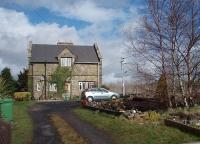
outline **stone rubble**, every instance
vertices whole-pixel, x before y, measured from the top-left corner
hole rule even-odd
[[[95,102],[97,101],[89,102],[88,101],[87,106],[90,107],[94,108],[98,110],[102,109],[110,111],[121,112],[124,117],[130,120],[135,119],[135,118],[138,119],[142,118],[149,113],[138,111],[140,110],[134,109],[134,108],[130,110],[128,108],[127,110],[123,100],[117,99],[118,100],[107,101],[103,101]]]

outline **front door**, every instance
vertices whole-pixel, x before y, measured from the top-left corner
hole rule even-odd
[[[64,87],[65,93],[69,96],[70,96],[71,88],[71,84],[69,83],[65,83],[65,89]]]

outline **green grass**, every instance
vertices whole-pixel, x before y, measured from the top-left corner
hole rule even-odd
[[[19,101],[21,102],[16,101],[14,104],[13,110],[13,116],[14,122],[13,120],[12,137],[12,144],[28,144],[32,143],[33,128],[32,121],[29,114],[28,115],[28,110],[29,106],[33,105],[35,103],[31,101]]]
[[[158,125],[152,124],[144,124],[142,125],[136,122],[134,122],[130,123],[122,119],[102,113],[95,113],[92,111],[86,109],[78,108],[73,111],[80,117],[80,118],[89,122],[98,128],[102,129],[111,134],[114,141],[119,144],[149,144],[179,144],[183,143],[188,142],[200,141],[200,138],[197,137],[189,134],[184,133],[178,130],[178,129],[167,127],[162,124],[156,124]]]

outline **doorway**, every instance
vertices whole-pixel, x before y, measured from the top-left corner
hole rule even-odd
[[[65,82],[65,87],[64,88],[65,94],[68,94],[66,95],[70,97],[71,89],[71,83],[67,82],[66,84]]]

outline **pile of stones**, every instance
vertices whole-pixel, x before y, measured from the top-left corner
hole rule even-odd
[[[121,112],[122,116],[123,116],[127,119],[129,120],[136,119],[141,119],[145,117],[147,114],[148,116],[148,112],[142,112],[136,109],[125,109],[127,108],[123,100],[119,99],[115,100],[109,101],[103,101],[97,102],[99,101],[95,101],[88,103],[89,108],[90,107],[92,107],[98,110],[98,109],[101,110],[103,109],[104,110],[119,112]]]
[[[100,109],[113,110],[111,111],[122,112],[126,109],[125,108],[123,101],[119,99],[116,100],[108,101],[102,101],[98,102],[97,100],[97,102],[95,101],[88,103],[88,106],[93,107]]]
[[[131,110],[127,110],[123,112],[123,116],[130,120],[135,119],[144,119],[144,116],[145,118],[148,114],[148,112],[143,112],[136,110],[138,109],[134,110],[135,109]]]

